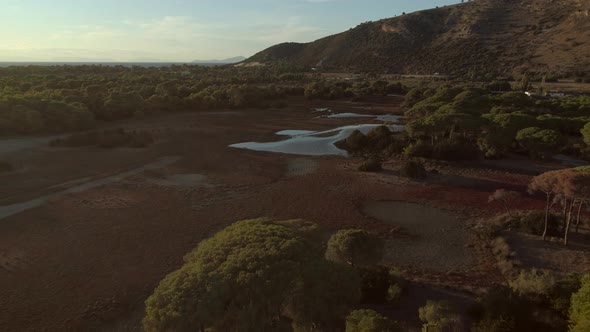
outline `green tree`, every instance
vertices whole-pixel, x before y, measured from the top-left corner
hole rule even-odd
[[[401,329],[397,324],[373,310],[367,309],[361,309],[350,312],[346,319],[346,332],[394,332],[401,331]]]
[[[559,172],[555,171],[550,172],[546,172],[534,177],[529,184],[528,189],[529,193],[541,192],[545,194],[546,200],[545,205],[544,226],[544,230],[542,236],[544,241],[546,239],[549,228],[549,214],[552,207],[556,202],[555,198],[558,192],[558,184],[560,180],[559,176]]]
[[[590,331],[590,275],[585,275],[581,281],[581,288],[577,292],[572,295],[569,320],[570,326],[570,332],[585,332]]]
[[[590,146],[590,122],[588,122],[580,131],[583,136],[583,137],[585,144]]]
[[[531,127],[520,130],[517,134],[516,139],[522,147],[528,151],[533,158],[547,159],[549,157],[559,149],[564,140],[562,136],[557,131],[553,130],[542,129],[537,127]]]
[[[509,133],[499,128],[490,128],[478,137],[477,143],[480,150],[484,153],[485,157],[491,159],[500,158],[510,150],[514,137]]]
[[[143,324],[147,331],[186,331],[211,329],[222,331],[247,331],[280,330],[285,320],[291,320],[295,326],[305,329],[343,316],[350,305],[356,303],[360,295],[358,277],[344,266],[334,264],[323,259],[317,241],[317,227],[304,222],[275,222],[265,219],[257,219],[238,222],[204,241],[194,250],[185,256],[186,266],[166,277],[146,302],[146,316]]]
[[[427,332],[438,331],[447,331],[460,323],[461,319],[460,315],[454,309],[448,301],[431,301],[429,300],[424,307],[419,308],[419,318],[423,323],[424,321],[423,330]]]
[[[382,259],[384,247],[383,243],[381,239],[365,230],[353,229],[346,229],[339,231],[329,239],[325,256],[328,260],[340,263],[348,264],[352,266],[368,266],[376,264]]]

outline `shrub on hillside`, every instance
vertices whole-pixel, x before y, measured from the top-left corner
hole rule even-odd
[[[412,160],[408,160],[410,161],[405,161],[400,170],[400,174],[401,176],[413,179],[423,179],[427,177],[427,172],[422,163]]]

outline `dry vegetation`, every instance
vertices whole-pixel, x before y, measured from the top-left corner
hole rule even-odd
[[[252,57],[249,61],[264,62],[287,60],[310,67],[320,66],[329,70],[352,70],[418,74],[433,74],[437,72],[454,75],[511,74],[513,70],[545,72],[589,72],[590,64],[586,54],[590,54],[590,6],[587,2],[576,0],[553,1],[541,0],[477,0],[454,6],[449,6],[417,12],[379,21],[364,23],[351,30],[307,44],[281,44],[270,48]]]

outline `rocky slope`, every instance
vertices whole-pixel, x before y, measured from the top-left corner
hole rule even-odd
[[[248,62],[266,63],[283,61],[308,67],[321,67],[327,70],[352,71],[370,71],[412,74],[444,74],[467,75],[473,73],[507,74],[526,71],[547,72],[590,72],[590,3],[586,0],[475,0],[461,4],[431,9],[373,22],[363,23],[350,30],[309,43],[284,43],[269,48],[251,57]]]

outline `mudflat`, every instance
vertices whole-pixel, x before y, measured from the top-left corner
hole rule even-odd
[[[369,217],[362,211],[366,202],[387,200],[427,203],[434,207],[452,207],[457,215],[491,214],[497,208],[492,206],[481,207],[492,189],[525,185],[529,177],[481,170],[468,173],[449,168],[426,184],[404,180],[395,175],[396,162],[386,163],[384,172],[375,174],[357,172],[359,161],[341,156],[305,156],[253,151],[228,147],[240,142],[271,142],[283,139],[275,134],[283,130],[323,131],[349,125],[381,123],[374,118],[320,118],[310,110],[327,107],[339,113],[374,113],[400,115],[399,98],[381,98],[370,105],[348,102],[316,102],[297,99],[289,102],[289,107],[281,109],[252,109],[172,114],[125,122],[120,127],[150,130],[157,141],[146,149],[52,148],[44,144],[6,152],[2,158],[16,166],[16,171],[0,175],[0,206],[20,204],[43,197],[50,197],[40,204],[3,218],[0,225],[0,331],[140,330],[145,300],[164,276],[182,265],[182,257],[202,240],[238,220],[265,216],[278,219],[300,218],[316,222],[329,233],[341,228],[362,227],[373,230],[394,241],[406,241],[403,226],[376,216]],[[441,265],[439,271],[430,271],[427,277],[452,282],[460,279],[467,286],[477,287],[495,282],[499,277],[488,257],[477,257],[460,241],[457,248],[468,253],[456,263],[469,268],[455,268],[455,264]],[[402,264],[417,276],[421,266],[409,259]],[[141,169],[163,158],[174,158],[172,163]],[[449,216],[457,230],[467,226],[464,220]],[[99,186],[82,187],[88,183],[114,177]],[[523,200],[522,204],[540,204],[533,200]]]

